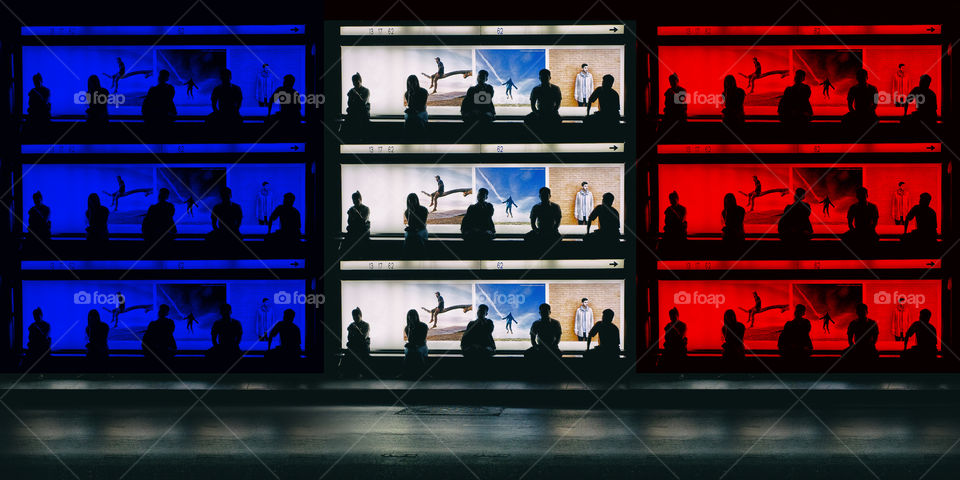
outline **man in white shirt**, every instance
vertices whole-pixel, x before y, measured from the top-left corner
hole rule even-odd
[[[593,313],[589,306],[588,298],[581,298],[581,304],[576,311],[575,316],[575,333],[580,341],[586,341],[589,337],[589,332],[594,325]]]
[[[588,99],[594,89],[593,76],[588,70],[588,64],[585,63],[581,65],[581,71],[577,74],[575,82],[575,92],[574,96],[579,106],[584,107],[588,105]]]
[[[588,182],[584,181],[581,185],[581,189],[577,192],[575,200],[575,216],[579,225],[586,225],[588,217],[594,208],[595,207],[593,194],[589,189]]]

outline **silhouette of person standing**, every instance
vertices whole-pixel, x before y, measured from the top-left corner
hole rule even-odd
[[[683,322],[679,320],[679,312],[677,308],[673,306],[668,313],[670,321],[664,326],[664,337],[663,350],[661,354],[661,361],[669,364],[687,358],[687,336],[686,338],[687,325]]]
[[[486,201],[489,191],[485,188],[479,188],[477,195],[477,202],[468,207],[461,223],[461,231],[464,241],[469,242],[475,245],[484,245],[492,241],[495,235],[496,231],[493,219],[494,210],[492,204]]]
[[[41,192],[37,191],[32,196],[34,204],[28,211],[28,231],[37,239],[41,241],[48,240],[51,236],[50,208],[43,204]]]
[[[93,125],[105,125],[108,121],[108,111],[107,107],[110,96],[110,92],[101,86],[98,75],[92,75],[88,78],[86,96],[86,102],[88,106],[86,110],[87,119],[87,123]]]
[[[99,197],[97,193],[92,193],[88,196],[87,207],[85,214],[87,223],[86,232],[86,240],[102,242],[108,240],[108,229],[107,224],[110,211],[107,207],[101,205]]]
[[[157,203],[149,207],[142,223],[142,231],[145,241],[152,245],[160,243],[167,243],[175,237],[177,231],[174,221],[175,208],[173,204],[168,201],[170,191],[165,188],[161,188],[158,193],[158,199]]]
[[[167,83],[171,74],[166,70],[161,70],[158,75],[158,80],[157,84],[149,89],[141,107],[141,111],[145,122],[153,124],[166,124],[174,121],[176,117],[177,113],[176,107],[174,102],[175,90],[173,86]]]

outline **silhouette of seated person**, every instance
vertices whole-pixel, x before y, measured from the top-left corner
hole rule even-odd
[[[604,309],[601,316],[601,320],[592,326],[587,335],[587,341],[585,357],[597,360],[614,360],[620,358],[620,331],[616,324],[613,323],[614,315],[614,311],[610,309]],[[590,346],[595,335],[598,339],[598,345],[591,350]]]
[[[96,309],[90,309],[88,313],[87,325],[85,331],[88,341],[86,345],[87,358],[93,360],[104,360],[109,356],[108,339],[110,329],[109,325],[101,320],[99,313]]]
[[[746,92],[743,89],[737,86],[736,79],[733,75],[726,75],[724,79],[723,101],[724,105],[722,111],[722,122],[727,125],[732,127],[741,126],[745,120],[744,105]]]
[[[664,327],[664,341],[660,359],[661,365],[672,365],[687,358],[687,336],[686,338],[687,325],[683,322],[679,320],[679,311],[675,306],[668,311],[669,321]]]
[[[231,318],[232,308],[229,304],[223,304],[220,308],[220,312],[221,318],[215,321],[211,328],[211,336],[212,346],[207,352],[207,356],[212,359],[219,360],[233,360],[239,358],[242,354],[239,345],[242,339],[243,329],[241,324],[238,320]]]
[[[370,91],[362,85],[362,78],[359,73],[355,73],[351,78],[353,86],[347,93],[347,103],[346,114],[340,131],[345,134],[359,134],[365,131],[369,128],[370,120]]]
[[[617,91],[612,88],[615,80],[612,75],[607,74],[602,77],[601,86],[596,88],[587,99],[587,110],[584,119],[584,124],[594,127],[607,127],[619,125],[620,117],[620,97]],[[598,111],[592,114],[590,112],[594,102],[598,103]]]
[[[422,133],[426,128],[428,121],[428,116],[426,108],[427,100],[429,95],[428,91],[420,86],[418,78],[414,75],[409,75],[407,79],[404,97],[407,107],[404,111],[405,128],[409,131],[415,133]]]
[[[778,233],[781,240],[788,243],[794,244],[806,242],[811,238],[813,232],[813,228],[810,221],[811,209],[810,205],[804,201],[806,191],[802,188],[796,188],[793,203],[784,207],[783,213],[778,221]]]
[[[408,378],[417,378],[425,372],[427,361],[429,351],[427,347],[426,339],[429,329],[426,323],[420,321],[418,312],[412,309],[407,312],[406,325],[404,328],[404,335],[407,341],[404,346],[404,356],[402,376]]]
[[[876,231],[876,227],[879,221],[879,211],[877,205],[867,200],[868,192],[866,188],[861,186],[857,188],[856,192],[857,202],[850,206],[847,213],[848,231],[843,236],[843,240],[850,245],[861,246],[869,246],[878,242],[879,236]]]
[[[813,114],[812,106],[810,102],[811,92],[811,88],[804,82],[806,75],[805,70],[796,70],[794,78],[794,83],[786,88],[783,93],[778,104],[778,117],[781,123],[787,126],[794,127],[801,127],[807,125],[812,118]]]
[[[142,347],[145,357],[152,360],[157,360],[166,364],[175,356],[177,349],[177,345],[174,337],[175,325],[174,321],[168,318],[170,308],[167,304],[162,304],[158,307],[157,318],[149,323],[146,331],[141,339]]]
[[[488,190],[485,188],[480,188],[477,193],[477,202],[469,206],[461,222],[461,232],[464,241],[476,246],[481,246],[488,245],[494,238],[496,231],[493,219],[494,210],[493,205],[486,201],[488,197]]]
[[[214,88],[211,94],[211,102],[212,112],[207,118],[208,123],[218,127],[237,126],[242,124],[242,118],[240,114],[240,108],[242,104],[243,95],[240,87],[231,83],[232,77],[232,72],[227,69],[222,69],[220,73],[221,83]]]
[[[905,123],[917,124],[922,123],[933,127],[937,122],[937,98],[936,94],[930,87],[932,80],[930,75],[925,74],[920,77],[918,86],[913,88],[908,94],[903,105],[905,118]],[[914,111],[908,115],[909,106],[912,102],[916,107]]]
[[[101,204],[99,194],[92,193],[88,196],[87,207],[85,214],[87,224],[86,231],[86,237],[88,241],[99,242],[103,242],[107,240],[109,236],[108,227],[108,218],[110,213],[109,209]]]
[[[848,348],[845,354],[846,359],[857,362],[865,362],[875,360],[879,357],[876,345],[879,334],[879,328],[877,322],[867,317],[868,309],[866,304],[861,303],[857,306],[856,311],[857,317],[849,323],[847,331]]]
[[[547,187],[541,187],[539,191],[540,202],[534,205],[531,209],[530,217],[531,231],[526,234],[524,238],[527,243],[538,247],[551,247],[561,240],[561,236],[559,232],[559,228],[562,218],[562,212],[559,206],[551,201],[551,190]]]
[[[407,205],[404,215],[406,226],[404,232],[403,250],[405,255],[414,256],[423,254],[428,237],[426,224],[429,213],[427,209],[420,204],[418,196],[414,193],[410,193],[407,197],[406,205]]]
[[[667,127],[671,127],[678,124],[685,124],[688,118],[687,111],[687,93],[684,87],[679,85],[679,76],[675,73],[671,73],[668,78],[669,86],[665,91],[663,95],[664,99],[662,126]]]
[[[288,360],[300,359],[302,353],[301,346],[301,332],[299,327],[294,323],[295,311],[289,308],[284,310],[282,320],[274,325],[270,330],[268,336],[268,347],[267,356],[275,359]],[[272,348],[272,343],[275,336],[279,336],[279,344],[276,348]],[[239,321],[233,320],[235,322],[239,325]]]
[[[878,88],[868,83],[867,84],[868,74],[867,70],[860,68],[856,75],[857,83],[849,88],[847,99],[847,104],[849,112],[843,116],[842,123],[848,127],[860,128],[872,126],[878,119],[876,112],[879,96]]]
[[[149,207],[144,217],[142,224],[142,231],[145,241],[151,246],[159,244],[167,244],[174,239],[177,231],[174,220],[175,208],[173,204],[167,200],[170,194],[169,190],[165,188],[161,188],[158,193],[158,199],[157,203]]]
[[[909,245],[918,246],[931,246],[936,244],[937,240],[937,215],[934,209],[929,206],[933,198],[929,193],[925,192],[919,196],[919,203],[910,209],[904,221],[904,242]],[[915,221],[916,229],[908,233],[907,231],[911,220]]]
[[[746,326],[737,320],[735,310],[729,309],[724,312],[723,320],[722,333],[723,344],[722,345],[722,358],[726,361],[736,362],[741,361],[745,358],[745,353],[744,338],[746,330]]]
[[[476,318],[468,323],[461,339],[460,345],[463,356],[468,359],[476,361],[491,358],[495,352],[496,347],[493,335],[494,325],[492,321],[486,317],[490,307],[484,304],[481,304],[477,307]]]
[[[43,79],[40,73],[36,73],[32,78],[34,86],[28,93],[28,106],[26,120],[28,124],[39,125],[49,123],[51,116],[51,108],[50,97],[51,93],[49,89],[43,85]]]
[[[86,110],[86,121],[88,125],[100,126],[105,125],[108,121],[108,104],[110,97],[110,93],[107,89],[103,88],[97,75],[92,75],[88,77],[87,88],[85,95],[85,101],[88,106]]]
[[[807,359],[811,354],[813,350],[813,345],[810,337],[811,325],[810,321],[804,317],[806,307],[802,304],[796,304],[794,312],[794,317],[786,322],[778,338],[778,348],[780,356],[786,360],[795,362]]]
[[[28,232],[31,233],[33,238],[42,241],[50,240],[51,234],[50,208],[43,203],[41,192],[37,191],[32,196],[34,205],[28,211]]]
[[[687,220],[686,222],[687,209],[679,203],[679,196],[677,192],[673,191],[667,196],[670,204],[664,211],[664,216],[663,239],[665,244],[669,245],[679,241],[683,241],[687,239]]]
[[[347,355],[347,365],[352,365],[351,372],[357,376],[361,376],[367,371],[367,367],[370,356],[370,325],[362,319],[362,312],[358,306],[351,312],[353,320],[347,328],[347,341],[346,345]]]
[[[737,245],[743,243],[745,238],[744,221],[746,213],[745,209],[737,204],[736,196],[732,193],[726,193],[723,202],[724,207],[721,213],[722,226],[721,231],[721,235],[724,242],[728,244]]]
[[[532,112],[527,115],[524,120],[529,127],[536,130],[546,130],[558,128],[561,123],[561,118],[558,111],[562,101],[562,94],[559,87],[550,83],[551,77],[551,72],[547,69],[541,69],[539,73],[540,84],[533,88],[530,95],[530,104]]]
[[[176,120],[177,112],[174,101],[175,93],[175,88],[168,83],[170,75],[169,71],[164,70],[159,71],[157,84],[149,88],[147,94],[142,103],[141,112],[146,123],[156,125],[162,125],[171,123]]]
[[[223,187],[220,192],[221,202],[214,206],[211,212],[211,218],[212,230],[208,236],[209,239],[218,242],[236,242],[241,240],[240,233],[240,227],[242,220],[242,208],[237,204],[232,201],[232,192],[230,188]]]
[[[352,200],[353,204],[347,211],[347,223],[344,249],[352,248],[356,244],[363,242],[369,239],[370,233],[370,220],[369,222],[370,209],[362,203],[362,197],[361,192],[357,191],[352,194]]]
[[[463,122],[468,125],[478,124],[481,125],[488,125],[494,122],[496,116],[496,112],[493,100],[494,91],[492,86],[486,83],[489,75],[486,70],[480,70],[477,75],[477,83],[469,88],[466,93],[461,104],[461,114]]]
[[[289,192],[284,195],[282,204],[276,207],[270,215],[268,219],[268,238],[285,243],[294,243],[299,242],[301,235],[301,216],[299,211],[293,206],[295,199],[295,195]],[[273,223],[279,219],[279,229],[273,232]]]
[[[51,327],[50,324],[43,320],[43,312],[39,307],[33,310],[33,322],[28,326],[27,337],[28,341],[24,359],[24,363],[26,367],[30,368],[43,359],[49,354],[52,344],[50,336]]]
[[[587,218],[586,233],[584,240],[588,245],[601,246],[609,246],[618,244],[620,239],[620,221],[619,212],[613,207],[614,195],[609,192],[605,192],[601,198],[601,204],[594,207]],[[597,220],[598,228],[591,233],[590,228],[594,220]]]
[[[539,311],[540,317],[531,326],[529,333],[532,346],[524,352],[524,356],[529,360],[539,362],[554,360],[559,362],[562,354],[559,347],[559,343],[562,337],[562,326],[558,321],[550,317],[551,311],[550,304],[544,303],[539,306]]]
[[[301,111],[301,102],[300,93],[294,88],[295,78],[293,74],[288,74],[283,77],[283,84],[273,92],[268,103],[268,118],[278,122],[281,125],[287,127],[300,124],[302,120]],[[279,105],[278,110],[275,116],[271,116],[273,111],[273,104]]]
[[[908,360],[923,362],[932,362],[938,357],[938,340],[936,327],[931,324],[932,312],[928,309],[921,309],[918,320],[912,323],[906,332],[904,338],[904,350],[901,357]],[[908,348],[909,341],[912,336],[915,336],[915,346]]]

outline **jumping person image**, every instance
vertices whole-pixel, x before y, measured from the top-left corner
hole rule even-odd
[[[749,309],[739,307],[740,309],[748,314],[748,321],[749,323],[748,328],[754,327],[755,317],[758,314],[773,309],[779,309],[783,313],[789,309],[789,305],[775,305],[764,307],[762,307],[762,303],[758,294],[755,290],[753,293],[754,301],[754,306]]]
[[[193,327],[196,322],[197,324],[197,321],[192,311],[184,318],[187,321],[186,330],[191,333],[195,332]]]
[[[190,78],[186,83],[185,85],[187,88],[186,96],[192,98],[193,98],[193,91],[198,88],[197,84],[194,82],[192,78]]]
[[[186,200],[184,203],[187,207],[187,212],[192,218],[194,215],[194,211],[193,211],[195,204],[196,206],[196,202],[192,195],[191,194]]]
[[[835,206],[830,199],[829,196],[825,196],[824,199],[819,202],[823,206],[822,210],[824,215],[829,218],[829,210],[830,206],[835,208]]]
[[[456,305],[448,307],[445,307],[445,302],[439,290],[435,295],[437,299],[437,306],[431,310],[424,307],[420,307],[430,314],[430,321],[433,325],[429,328],[436,328],[439,314],[453,310],[462,309],[464,313],[468,312],[473,309],[472,305]]]
[[[500,203],[506,204],[506,212],[505,212],[508,217],[513,218],[512,207],[514,206],[518,206],[518,204],[517,204],[513,201],[512,196],[508,196],[507,200]]]
[[[512,80],[512,78],[508,78],[506,82],[502,83],[501,86],[506,86],[505,94],[506,98],[511,99],[512,101],[513,97],[512,92],[514,88],[518,88]]]
[[[755,186],[753,191],[749,192],[739,191],[739,193],[747,197],[747,201],[750,212],[754,211],[755,199],[773,193],[780,193],[781,197],[786,195],[789,193],[789,189],[785,188],[778,188],[766,190],[762,190],[761,182],[755,174],[753,180]]]
[[[830,316],[829,312],[825,312],[819,319],[823,321],[822,328],[823,332],[830,334],[830,324],[832,323],[836,326],[836,322]]]
[[[826,77],[823,82],[818,83],[818,85],[823,87],[822,94],[826,99],[830,99],[830,94],[829,89],[831,88],[836,89],[830,81],[829,77]]]
[[[514,319],[512,313],[509,313],[502,319],[506,321],[505,327],[505,331],[512,334],[513,332],[513,324],[518,322]]]

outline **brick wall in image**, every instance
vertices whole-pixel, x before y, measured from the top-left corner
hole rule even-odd
[[[596,48],[580,49],[558,48],[548,48],[548,63],[552,78],[551,82],[559,87],[562,93],[562,101],[561,106],[578,106],[574,97],[575,87],[575,77],[580,71],[582,63],[587,63],[594,80],[594,89],[600,86],[603,75],[608,74],[613,75],[615,80],[613,87],[623,98],[623,93],[621,89],[621,57],[619,48]],[[594,110],[598,106],[594,104]]]
[[[551,190],[551,197],[553,202],[559,205],[563,214],[562,225],[576,225],[575,210],[575,199],[583,181],[588,182],[590,191],[594,193],[594,206],[601,204],[602,195],[607,192],[613,193],[615,197],[614,206],[620,213],[622,219],[624,214],[622,206],[621,189],[621,167],[600,167],[596,166],[576,167],[557,166],[549,168],[548,186]]]
[[[574,331],[575,323],[575,311],[580,305],[581,298],[585,297],[589,299],[595,322],[600,320],[604,309],[610,308],[615,312],[614,323],[622,330],[621,291],[620,285],[615,283],[603,283],[586,281],[582,283],[549,283],[549,302],[551,306],[551,317],[555,319],[561,323],[563,333],[561,341],[577,341]]]

